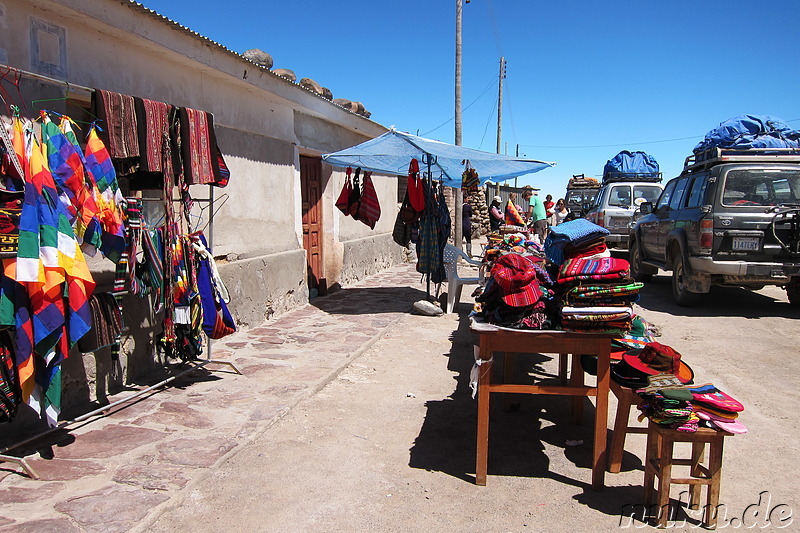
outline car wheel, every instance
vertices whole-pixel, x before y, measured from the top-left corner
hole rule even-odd
[[[687,307],[696,306],[700,301],[702,295],[688,291],[687,284],[688,273],[684,258],[680,253],[675,258],[673,263],[672,280],[672,292],[674,301],[680,306]]]
[[[786,287],[787,296],[790,304],[794,306],[800,306],[800,277],[792,277],[789,283]]]
[[[631,240],[629,254],[631,275],[635,281],[643,282],[647,282],[652,279],[653,271],[652,273],[651,268],[642,264],[641,251],[637,241],[635,240]]]

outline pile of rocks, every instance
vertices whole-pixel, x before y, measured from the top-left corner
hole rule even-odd
[[[334,100],[332,92],[329,88],[321,86],[318,82],[310,78],[301,78],[298,83],[296,74],[291,69],[279,68],[273,69],[273,59],[271,55],[259,49],[251,49],[246,51],[242,54],[245,58],[262,67],[272,71],[275,74],[284,78],[293,83],[297,83],[304,88],[321,96],[352,112],[368,118],[372,115],[361,102],[353,102],[346,99],[338,98]]]
[[[473,215],[471,219],[473,231],[473,239],[489,233],[490,228],[488,207],[486,201],[486,193],[484,188],[481,186],[477,192],[465,193],[465,200],[469,203],[473,210]]]

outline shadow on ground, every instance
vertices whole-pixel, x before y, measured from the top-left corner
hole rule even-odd
[[[788,302],[779,300],[766,294],[737,287],[712,286],[708,294],[703,295],[697,307],[681,307],[674,303],[671,293],[671,277],[664,275],[659,275],[652,278],[640,292],[641,297],[638,305],[645,309],[679,316],[692,317],[721,317],[730,316],[750,318],[775,317],[800,318],[800,307],[793,307]]]
[[[536,395],[509,395],[493,394],[490,419],[489,476],[504,476],[548,478],[591,492],[590,484],[552,471],[549,457],[545,452],[546,446],[562,448],[564,457],[579,468],[586,469],[586,479],[591,478],[593,404],[587,399],[584,404],[584,424],[572,425],[571,399],[567,397]],[[470,374],[473,364],[473,335],[469,330],[469,319],[462,311],[458,327],[451,336],[451,350],[441,356],[448,358],[448,370],[454,373],[455,388],[447,398],[426,403],[427,412],[419,434],[410,450],[409,467],[441,472],[471,483],[475,483],[476,425],[477,405],[469,385]],[[520,354],[516,359],[515,382],[525,384],[556,377],[542,366],[553,358],[540,354]],[[493,381],[502,381],[502,360],[493,365]],[[567,446],[567,441],[584,441],[584,445]],[[617,505],[613,514],[620,513]]]
[[[426,292],[406,286],[392,287],[346,288],[328,296],[316,298],[311,301],[311,305],[327,313],[334,314],[354,315],[358,314],[371,315],[383,313],[404,313],[410,310],[414,302],[425,299]]]

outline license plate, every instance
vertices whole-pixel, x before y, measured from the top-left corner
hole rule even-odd
[[[732,248],[735,251],[757,251],[759,248],[759,237],[733,237]]]

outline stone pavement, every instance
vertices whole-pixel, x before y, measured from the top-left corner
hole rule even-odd
[[[0,530],[17,532],[126,531],[145,520],[187,487],[189,483],[210,475],[215,466],[260,436],[301,401],[315,394],[410,311],[412,302],[424,298],[424,288],[412,264],[401,264],[250,330],[240,331],[213,344],[212,359],[232,361],[243,373],[239,376],[226,366],[210,365],[187,374],[167,386],[107,414],[48,435],[9,454],[23,455],[42,479],[32,481],[11,463],[0,463]],[[25,434],[0,436],[0,447],[24,439]],[[128,390],[108,399],[112,402],[131,394]]]

